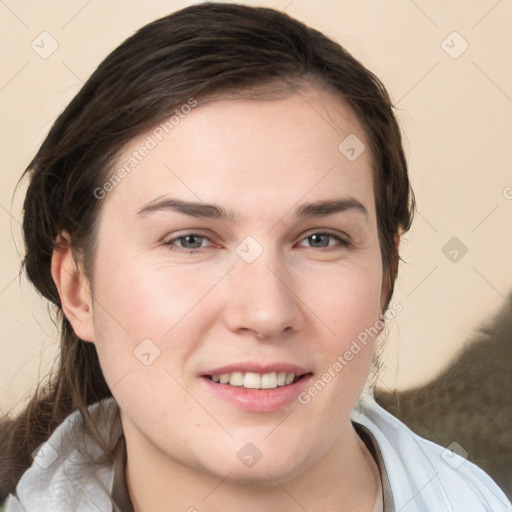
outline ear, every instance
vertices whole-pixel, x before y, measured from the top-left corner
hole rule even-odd
[[[77,336],[85,341],[94,342],[93,315],[91,290],[89,282],[82,271],[78,267],[73,256],[68,233],[63,232],[57,236],[57,242],[58,246],[53,251],[51,263],[51,273],[59,294],[64,314],[71,324]]]
[[[391,287],[391,283],[396,279],[398,271],[399,257],[400,235],[394,233],[393,237],[396,248],[396,258],[393,258],[390,264],[390,268],[386,275],[383,276],[383,280],[381,296],[381,308],[382,313],[387,300],[387,296]]]

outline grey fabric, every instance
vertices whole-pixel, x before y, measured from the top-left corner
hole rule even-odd
[[[395,512],[395,509],[392,492],[389,479],[382,455],[381,451],[371,431],[362,425],[352,422],[359,436],[365,443],[368,449],[372,455],[379,469],[383,493],[383,501],[384,505],[383,512]]]
[[[350,418],[373,455],[380,469],[386,512],[456,512],[512,512],[512,506],[504,494],[486,473],[470,462],[444,448],[418,436],[382,408],[370,397],[362,396],[352,413]],[[24,473],[17,485],[16,494],[8,497],[5,512],[110,512],[131,512],[125,479],[126,451],[123,443],[119,443],[122,433],[119,420],[114,427],[113,434],[110,438],[109,419],[120,411],[114,399],[108,399],[90,406],[90,413],[97,409],[100,414],[95,415],[95,421],[102,436],[112,449],[118,448],[113,461],[108,459],[96,443],[84,433],[84,425],[79,412],[72,413],[55,431],[38,452],[31,467]],[[77,436],[84,440],[81,449],[77,444]]]

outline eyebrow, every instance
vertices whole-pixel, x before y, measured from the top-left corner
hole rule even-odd
[[[219,205],[188,201],[167,197],[150,203],[142,207],[136,215],[145,216],[153,212],[170,210],[199,218],[210,218],[230,222],[237,222],[238,217],[234,211],[226,209]],[[327,216],[340,212],[349,211],[356,211],[362,213],[368,221],[369,215],[367,209],[361,202],[356,199],[351,197],[345,198],[324,200],[303,204],[295,208],[293,215],[298,218],[311,218]]]

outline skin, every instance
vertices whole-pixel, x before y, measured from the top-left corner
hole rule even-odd
[[[374,341],[370,342],[306,406],[296,402],[275,412],[245,412],[209,392],[199,372],[238,361],[286,361],[310,368],[316,381],[347,350],[358,334],[378,321],[384,299],[382,262],[378,239],[370,149],[351,162],[337,148],[349,134],[355,134],[369,148],[365,134],[353,111],[342,99],[325,90],[310,86],[299,93],[272,100],[220,100],[195,108],[102,200],[95,268],[91,285],[74,261],[69,246],[55,251],[51,267],[67,316],[79,337],[96,345],[103,373],[121,409],[128,459],[126,476],[135,511],[201,510],[246,511],[346,510],[371,511],[379,479],[374,461],[362,445],[348,417],[364,387],[371,365]],[[197,218],[168,209],[138,216],[139,209],[165,196],[222,205],[241,217],[235,222]],[[354,198],[367,208],[368,217],[353,208],[324,217],[299,219],[292,214],[296,206],[324,199]],[[253,263],[246,263],[235,250],[248,235],[257,240],[263,252]],[[133,354],[143,339],[151,339],[161,355],[146,367]],[[239,461],[236,453],[249,441],[261,451],[261,460],[249,469]],[[120,167],[147,138],[151,131],[132,141],[117,162]],[[347,247],[331,236],[315,241],[308,237],[325,231],[351,241]],[[191,231],[206,237],[192,240],[177,239]]]

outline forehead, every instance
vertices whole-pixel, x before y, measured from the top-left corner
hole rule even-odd
[[[107,192],[105,210],[115,206],[134,216],[145,203],[167,194],[185,199],[223,204],[229,203],[229,209],[242,213],[250,208],[263,216],[276,207],[280,212],[299,203],[303,199],[325,199],[345,194],[367,202],[370,216],[374,215],[372,165],[366,134],[352,109],[339,96],[324,90],[312,87],[279,99],[221,99],[183,110],[178,107],[174,114],[128,144],[107,176],[123,175]]]

